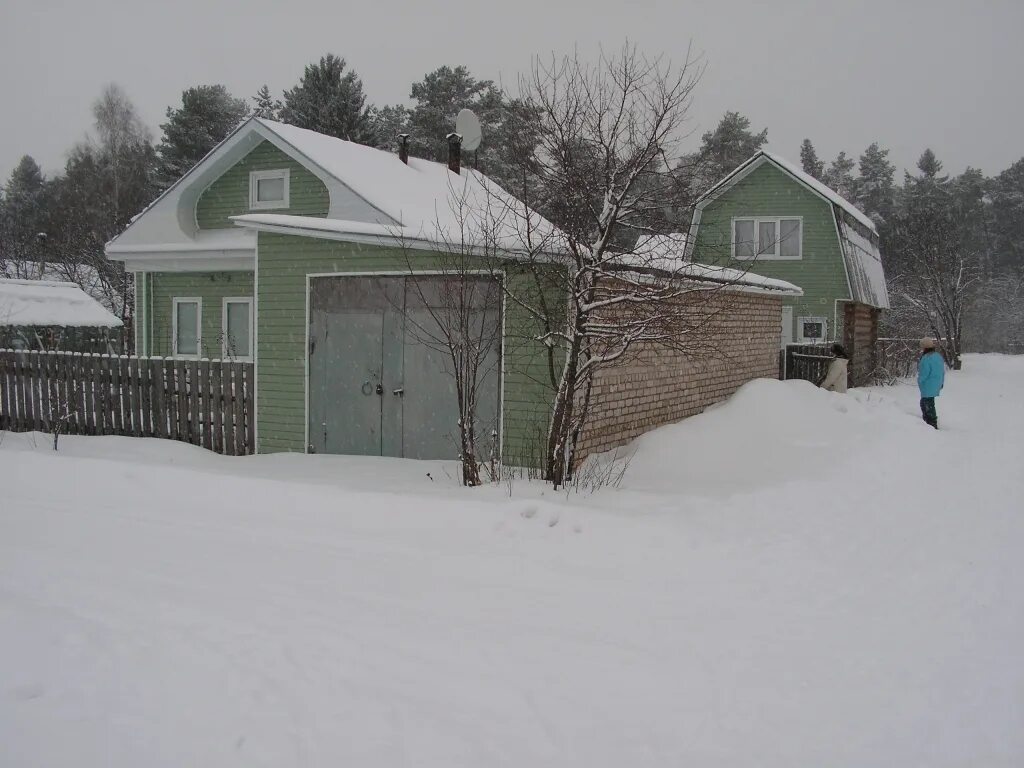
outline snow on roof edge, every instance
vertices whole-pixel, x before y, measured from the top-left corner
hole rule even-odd
[[[734,183],[738,177],[761,159],[771,162],[833,204],[837,205],[877,236],[877,228],[873,221],[852,203],[821,182],[780,156],[762,148],[714,185],[699,198],[697,205],[700,207],[718,193]]]
[[[843,209],[865,226],[873,233],[877,235],[877,230],[873,221],[850,201],[840,195],[825,184],[797,167],[781,156],[767,150],[760,150],[763,155],[805,184]]]
[[[119,327],[123,322],[85,292],[77,283],[42,280],[32,280],[0,278],[0,325],[7,326]]]

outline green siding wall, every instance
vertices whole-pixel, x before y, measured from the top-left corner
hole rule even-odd
[[[249,213],[249,176],[251,171],[290,169],[289,194],[289,207],[285,209],[262,209],[258,212],[325,217],[329,208],[329,193],[322,181],[300,164],[268,142],[263,141],[233,167],[227,171],[202,193],[196,207],[196,219],[200,229],[226,228],[234,226],[229,217]]]
[[[150,332],[148,354],[156,356],[168,356],[172,354],[172,315],[173,297],[200,297],[202,301],[201,330],[201,344],[202,356],[214,359],[221,358],[223,298],[228,297],[252,297],[254,286],[253,272],[226,272],[188,273],[148,273],[146,278],[147,288],[146,293],[148,324]]]
[[[836,323],[834,301],[850,299],[842,255],[837,237],[832,205],[780,170],[766,163],[739,182],[702,211],[694,257],[699,262],[723,264],[731,261],[731,227],[733,217],[756,216],[803,216],[803,247],[801,260],[787,261],[763,260],[737,262],[733,265],[767,277],[789,281],[803,289],[805,296],[784,300],[784,305],[793,306],[794,322],[798,316],[823,316],[827,318],[830,338],[841,338],[842,310]]]
[[[305,386],[306,334],[306,275],[312,274],[356,272],[408,272],[411,267],[418,270],[438,269],[440,256],[426,252],[403,253],[402,250],[260,232],[258,248],[257,374],[258,446],[259,452],[304,451],[306,422]],[[553,391],[548,374],[546,346],[534,340],[538,332],[526,312],[508,302],[505,315],[505,346],[503,404],[503,449],[507,462],[523,462],[536,454],[537,436],[545,434]],[[521,272],[508,272],[506,278],[525,286],[530,278]]]

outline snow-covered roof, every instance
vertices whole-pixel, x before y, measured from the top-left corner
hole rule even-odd
[[[257,118],[258,123],[342,183],[383,214],[374,221],[353,221],[336,217],[316,220],[312,217],[283,216],[277,223],[283,226],[295,226],[294,218],[306,218],[310,229],[346,234],[351,233],[393,235],[398,232],[404,237],[438,243],[493,238],[496,246],[506,250],[522,250],[526,211],[524,205],[487,177],[472,168],[462,168],[460,173],[453,173],[445,164],[414,158],[405,163],[395,154],[294,126]],[[556,227],[536,213],[530,212],[530,229],[534,244],[551,241],[557,233]],[[238,224],[269,223],[263,214],[234,217]]]
[[[701,198],[705,200],[728,188],[767,161],[772,163],[826,199],[846,212],[873,233],[878,234],[874,222],[853,204],[820,181],[779,155],[765,150],[760,150],[720,181]]]
[[[889,309],[889,304],[886,281],[879,248],[871,238],[866,237],[843,219],[840,226],[843,252],[853,300],[871,306],[882,309]]]
[[[400,229],[435,244],[462,240],[466,233],[487,238],[490,245],[505,250],[523,250],[521,233],[529,230],[532,250],[556,250],[562,234],[539,214],[531,211],[486,176],[468,167],[456,175],[445,164],[410,158],[407,165],[395,154],[290,125],[254,117],[245,122],[169,188],[105,248],[108,256],[125,262],[131,269],[164,269],[169,261],[203,257],[217,260],[217,268],[250,268],[255,252],[255,238],[238,228],[216,237],[198,229],[194,210],[205,189],[265,140],[304,166],[327,187],[330,202],[326,218],[342,224],[329,225],[338,236],[347,237],[353,224]],[[237,223],[254,226],[260,219],[242,215]],[[308,218],[311,232],[324,226],[313,224],[314,216]]]
[[[673,269],[677,267],[680,260],[685,257],[687,242],[687,233],[672,233],[663,235],[644,235],[639,238],[629,258],[636,263],[645,262],[656,268]]]
[[[732,285],[739,289],[752,289],[790,295],[803,295],[802,289],[787,281],[761,276],[745,270],[693,262],[687,258],[687,235],[683,233],[673,233],[666,235],[644,235],[638,240],[632,251],[616,255],[613,261],[614,265],[640,271],[648,270],[687,280]]]
[[[0,279],[0,326],[40,326],[119,327],[123,322],[111,313],[74,283],[35,280]]]

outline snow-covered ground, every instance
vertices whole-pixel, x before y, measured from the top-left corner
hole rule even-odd
[[[946,380],[938,434],[921,423],[913,386],[827,394],[803,383],[753,382],[722,407],[642,438],[620,489],[566,496],[524,482],[469,492],[456,487],[445,464],[326,457],[272,456],[231,459],[178,444],[115,438],[65,438],[56,456],[44,436],[3,434],[0,449],[0,765],[5,766],[788,766],[1020,766],[1024,755],[1024,358],[974,356]]]

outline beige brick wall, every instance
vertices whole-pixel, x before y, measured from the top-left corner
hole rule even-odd
[[[778,378],[781,317],[781,301],[774,296],[720,292],[710,299],[703,298],[693,312],[711,316],[699,334],[706,348],[689,354],[660,345],[646,345],[613,365],[600,369],[595,375],[590,413],[578,446],[578,459],[623,445],[640,435],[657,427],[698,413],[733,394],[742,384],[759,377]]]

